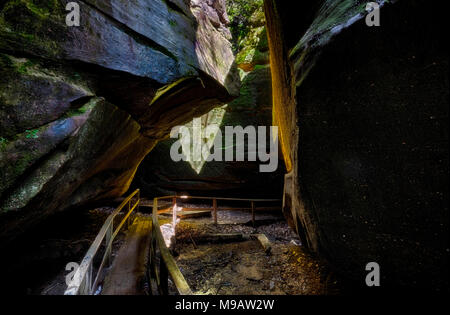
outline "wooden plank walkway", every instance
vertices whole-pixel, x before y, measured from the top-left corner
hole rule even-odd
[[[141,295],[145,294],[146,271],[151,235],[152,222],[150,218],[137,218],[131,226],[124,243],[119,250],[116,257],[114,259],[112,268],[105,280],[105,284],[101,295]]]

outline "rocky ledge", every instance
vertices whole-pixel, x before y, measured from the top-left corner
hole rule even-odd
[[[149,0],[126,1],[116,0],[107,1],[93,0],[76,1],[80,7],[81,25],[69,27],[65,24],[67,0],[11,0],[0,3],[0,239],[5,240],[16,235],[32,224],[55,212],[101,199],[116,197],[127,191],[139,164],[161,138],[166,137],[170,129],[231,100],[239,94],[239,79],[229,39],[228,20],[223,1]]]

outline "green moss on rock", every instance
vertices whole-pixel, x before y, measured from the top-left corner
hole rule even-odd
[[[31,52],[37,55],[50,56],[55,56],[60,53],[59,42],[65,39],[61,38],[65,33],[63,22],[63,17],[65,16],[65,12],[60,4],[57,0],[34,1],[30,0],[15,0],[6,2],[0,14],[0,48],[8,51],[19,47],[27,52]]]
[[[98,98],[93,98],[87,103],[81,107],[74,109],[68,111],[65,116],[66,118],[83,115],[89,112],[95,107],[99,100]]]
[[[6,147],[8,143],[8,140],[6,138],[0,137],[0,151],[4,150]]]
[[[13,69],[14,68],[14,64],[13,63],[9,57],[10,56],[5,55],[0,53],[0,69],[9,70]]]

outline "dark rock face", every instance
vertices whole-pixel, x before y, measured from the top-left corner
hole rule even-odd
[[[381,265],[383,286],[448,290],[449,227],[448,204],[448,108],[449,104],[448,51],[442,44],[446,29],[431,3],[424,1],[400,1],[384,5],[381,10],[382,26],[377,28],[368,28],[364,22],[364,9],[355,1],[321,1],[321,7],[317,14],[308,15],[307,9],[302,20],[311,21],[309,26],[297,28],[298,17],[289,19],[289,10],[282,1],[269,0],[265,2],[274,81],[280,102],[273,104],[276,120],[282,130],[285,144],[283,151],[290,172],[286,177],[284,210],[292,225],[311,249],[322,254],[347,276],[364,285],[366,264],[374,260]],[[348,17],[353,17],[354,24],[348,23]],[[280,104],[291,104],[283,109]]]
[[[40,1],[22,0],[18,1],[3,1],[0,5],[0,207],[0,238],[6,239],[19,233],[18,224],[23,229],[51,213],[97,200],[119,196],[127,191],[139,164],[161,138],[166,137],[172,126],[183,123],[231,100],[239,93],[239,79],[227,31],[227,19],[223,1],[202,2],[174,0],[104,1],[90,0],[80,1],[81,23],[80,27],[68,27],[65,23],[67,0],[52,0]]]

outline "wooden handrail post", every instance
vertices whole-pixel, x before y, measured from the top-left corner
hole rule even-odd
[[[213,210],[214,224],[216,225],[218,224],[217,209],[217,200],[215,197],[213,200]]]
[[[160,283],[161,291],[163,295],[168,295],[168,271],[163,258],[161,254],[160,256]]]
[[[88,283],[88,272],[87,272],[84,278],[81,283],[80,288],[79,294],[82,295],[89,295],[88,288],[89,284]]]
[[[129,230],[131,223],[130,225],[131,221],[130,223],[131,219],[131,215],[130,215],[127,220],[127,230]],[[131,199],[128,203],[128,209],[127,213],[129,213],[131,209]]]
[[[141,211],[140,210],[140,200],[141,202],[140,197],[140,189],[137,194],[137,203],[138,201],[137,212]]]
[[[152,273],[155,277],[155,279],[157,275],[156,270],[156,237],[154,231],[152,231],[152,235],[151,246],[150,250],[151,250],[150,260],[151,270]]]
[[[174,233],[176,228],[177,214],[177,199],[175,196],[173,199],[173,214],[172,212],[173,216],[173,223],[172,221],[174,231]]]
[[[93,285],[93,262],[91,262],[88,274],[89,274],[88,288],[89,292],[88,294],[91,295],[95,292],[92,291],[94,290]]]
[[[177,216],[177,199],[175,196],[173,199],[173,230],[174,234],[173,239],[173,245],[175,245],[176,241],[176,234]]]
[[[111,266],[112,258],[112,245],[110,246],[111,241],[112,243],[113,229],[113,222],[115,221],[112,221],[106,233],[105,240],[106,253],[105,254],[107,258],[106,262],[107,264],[107,266]]]
[[[92,291],[92,264],[91,262],[86,273],[84,281],[84,285],[81,294],[84,295],[91,295]]]
[[[254,201],[251,201],[252,217],[252,223],[254,229],[255,227],[255,206]]]

